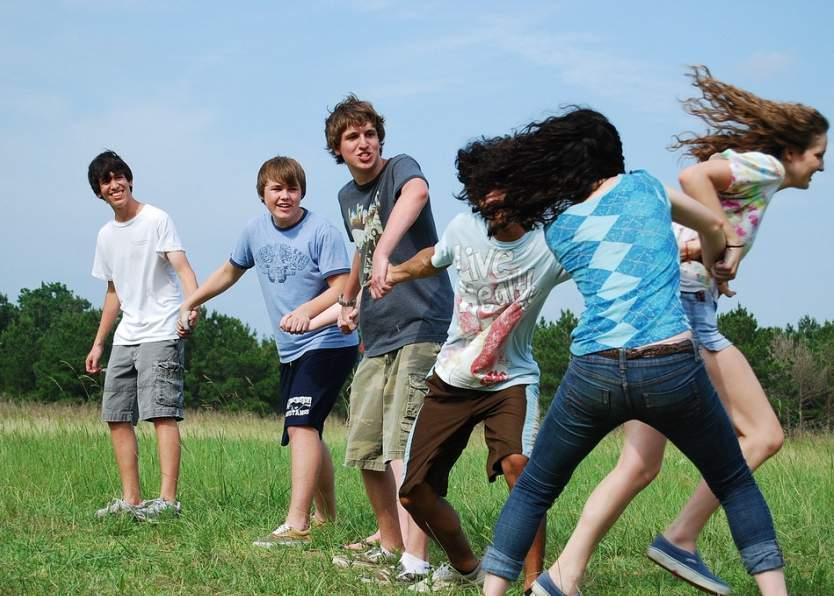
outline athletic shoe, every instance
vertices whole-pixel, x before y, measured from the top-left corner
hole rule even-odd
[[[142,505],[136,506],[132,505],[121,499],[113,499],[108,505],[96,511],[95,516],[98,518],[126,514],[136,515],[136,510]]]
[[[463,574],[457,570],[448,563],[445,563],[439,567],[428,577],[410,586],[409,591],[424,593],[464,587],[483,587],[486,574],[479,562],[478,568],[467,574]]]
[[[158,521],[161,517],[171,517],[178,516],[181,511],[181,505],[179,501],[168,501],[160,497],[155,499],[145,501],[136,508],[134,513],[137,519],[141,521],[154,522]]]
[[[555,583],[547,570],[540,574],[527,593],[534,596],[567,596]],[[582,592],[577,589],[576,596],[582,596]]]
[[[308,544],[312,541],[311,536],[310,529],[300,530],[292,527],[287,524],[282,524],[268,535],[258,539],[253,542],[253,546],[268,548],[275,546],[298,546]]]
[[[721,595],[728,595],[731,590],[728,584],[712,573],[703,561],[697,551],[693,553],[676,547],[662,535],[658,535],[647,549],[646,556],[660,566],[705,592]]]
[[[382,567],[375,571],[373,575],[360,578],[365,583],[372,583],[389,585],[391,584],[410,585],[426,579],[431,571],[429,567],[423,572],[407,571],[400,562],[395,567]]]
[[[336,566],[342,568],[360,567],[369,568],[381,566],[392,566],[398,563],[400,555],[396,553],[389,552],[378,546],[375,546],[363,552],[355,553],[349,553],[333,556],[332,563]]]

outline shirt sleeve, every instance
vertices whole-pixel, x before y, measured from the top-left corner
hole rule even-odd
[[[406,183],[415,178],[423,179],[428,187],[428,183],[417,161],[408,155],[404,155],[391,164],[392,168],[392,173],[394,184],[394,200],[398,199],[401,193],[403,187]]]
[[[324,225],[320,226],[316,244],[317,252],[316,259],[318,263],[318,267],[323,277],[327,278],[332,276],[350,271],[351,264],[345,244],[336,227],[328,223]]]
[[[162,216],[157,228],[157,239],[156,252],[161,254],[174,251],[185,251],[173,221],[167,213],[162,212]]]
[[[732,180],[729,186],[724,192],[731,194],[741,193],[755,185],[761,186],[780,185],[784,179],[784,168],[780,162],[772,156],[758,152],[750,152],[738,153],[730,149],[720,154],[716,154],[715,158],[724,159],[729,162],[732,176]]]
[[[252,250],[251,235],[251,224],[244,229],[230,255],[230,262],[235,266],[241,269],[250,269],[256,264]]]
[[[106,258],[101,234],[99,234],[96,243],[96,247],[92,272],[92,276],[107,282],[112,281],[112,270]]]
[[[459,221],[459,217],[455,217],[448,225],[435,245],[435,251],[431,259],[432,266],[439,270],[448,267],[453,263],[454,257],[454,248],[458,234]]]

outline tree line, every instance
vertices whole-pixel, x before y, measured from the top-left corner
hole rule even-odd
[[[0,293],[0,392],[6,399],[19,400],[99,402],[104,378],[86,374],[83,364],[99,321],[101,311],[60,283],[55,282],[20,291],[16,304]],[[807,316],[784,328],[760,326],[752,313],[741,306],[719,316],[719,329],[746,355],[786,430],[831,432],[834,427],[834,368],[834,320],[821,323]],[[264,416],[277,408],[279,372],[277,354],[272,338],[263,338],[237,318],[206,310],[188,343],[186,353],[185,401],[188,408],[229,411],[250,411]],[[568,365],[570,336],[579,319],[570,311],[564,310],[557,321],[539,320],[533,337],[534,355],[541,368],[542,411],[547,408]],[[347,410],[347,394],[344,389],[335,411],[343,417]]]

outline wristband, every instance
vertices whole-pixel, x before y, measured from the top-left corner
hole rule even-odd
[[[345,307],[354,307],[356,304],[356,298],[348,300],[344,298],[343,293],[338,296],[337,302],[340,306]]]
[[[725,248],[743,248],[746,246],[743,244],[737,244],[735,245],[731,244],[727,244],[726,243]]]

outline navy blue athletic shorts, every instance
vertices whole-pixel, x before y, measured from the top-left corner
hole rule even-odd
[[[338,348],[327,348],[311,350],[291,362],[281,364],[279,386],[280,406],[284,416],[284,430],[281,444],[285,446],[289,443],[288,426],[302,426],[315,428],[321,437],[325,421],[339,395],[341,389],[356,363],[358,350],[356,345]]]

